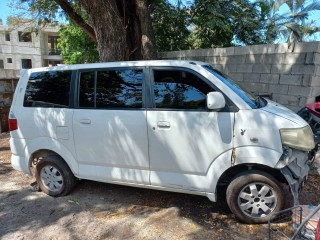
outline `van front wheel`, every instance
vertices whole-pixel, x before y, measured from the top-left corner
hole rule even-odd
[[[36,166],[35,176],[38,184],[41,190],[45,193],[51,196],[57,197],[66,195],[72,190],[76,183],[76,179],[68,166],[60,157],[56,156],[47,156],[40,161]]]
[[[246,223],[264,223],[268,221],[272,213],[282,210],[283,204],[283,191],[278,181],[270,175],[256,170],[255,172],[247,172],[233,179],[228,187],[226,196],[229,207],[236,217],[239,220]]]

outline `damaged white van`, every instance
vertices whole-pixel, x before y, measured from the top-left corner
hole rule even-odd
[[[281,209],[285,200],[282,186],[287,182],[295,196],[308,175],[308,152],[315,147],[313,134],[307,123],[293,112],[269,100],[253,96],[240,88],[227,76],[217,70],[207,63],[187,61],[171,61],[167,60],[86,64],[23,70],[15,93],[9,117],[11,136],[12,166],[16,169],[35,176],[42,191],[52,196],[60,196],[68,194],[73,188],[77,179],[86,179],[117,184],[207,196],[212,201],[217,201],[217,185],[227,185],[226,197],[229,207],[238,219],[247,223],[259,223],[266,222],[270,214]]]

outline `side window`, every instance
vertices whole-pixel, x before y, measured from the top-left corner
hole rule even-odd
[[[122,108],[142,108],[142,102],[143,71],[139,69],[111,70],[101,70],[89,72],[82,72],[80,76],[79,101],[79,106],[86,108],[115,108],[113,109]]]
[[[186,71],[176,70],[154,70],[154,102],[156,108],[177,109],[202,109],[206,109],[206,97],[207,93],[214,91],[210,86],[201,79],[195,75]]]
[[[71,78],[72,71],[49,71],[47,72],[35,72],[31,74],[27,86],[25,94],[24,103],[24,107],[42,107],[65,108],[69,106],[69,94]]]

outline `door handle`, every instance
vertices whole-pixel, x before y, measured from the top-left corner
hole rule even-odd
[[[158,127],[161,128],[170,128],[170,122],[164,121],[159,121],[157,124]]]
[[[81,119],[80,122],[82,124],[91,124],[91,120],[89,119]]]

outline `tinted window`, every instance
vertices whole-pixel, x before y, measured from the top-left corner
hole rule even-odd
[[[206,97],[207,93],[214,91],[209,85],[199,78],[193,74],[185,71],[174,70],[170,71],[166,70],[154,70],[154,98],[156,108],[183,109],[206,109]]]
[[[239,86],[238,85],[235,81],[233,81],[230,77],[214,68],[210,65],[203,65],[202,67],[208,71],[212,74],[219,79],[230,88],[240,97],[251,107],[254,109],[258,107],[257,100],[259,101],[259,97],[256,96],[248,91],[244,90],[244,88]]]
[[[71,77],[71,71],[52,71],[48,72],[36,72],[31,74],[26,90],[24,102],[24,107],[53,107],[64,108],[69,106],[69,93]]]
[[[143,74],[142,70],[134,69],[128,69],[126,70],[110,70],[91,72],[85,72],[81,73],[80,82],[80,87],[79,106],[82,107],[109,108],[142,108],[142,96]]]

